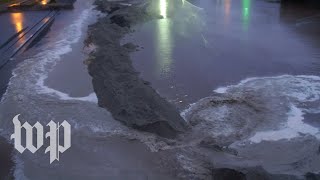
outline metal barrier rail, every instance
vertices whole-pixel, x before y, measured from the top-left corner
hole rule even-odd
[[[30,28],[27,31],[19,32],[10,38],[8,39],[6,44],[3,48],[7,47],[8,46],[0,55],[0,69],[4,66],[16,55],[20,52],[22,52],[27,46],[28,45],[32,44],[34,41],[41,33],[49,28],[53,22],[59,11],[50,11],[45,17],[40,20]],[[18,47],[12,51],[8,51],[14,46],[23,38],[26,36],[28,36],[28,38]],[[33,34],[32,31],[35,30]]]

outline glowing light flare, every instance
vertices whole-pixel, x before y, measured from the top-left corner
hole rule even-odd
[[[47,5],[49,1],[50,0],[41,0],[40,4],[41,2],[41,5]]]
[[[167,18],[167,11],[168,5],[167,0],[160,0],[159,6],[160,10],[160,15],[164,17],[162,18]]]
[[[11,20],[12,22],[15,26],[16,32],[20,32],[23,28],[23,22],[24,18],[22,13],[11,13]]]
[[[9,7],[19,6],[21,4],[19,3],[16,3],[9,5]]]

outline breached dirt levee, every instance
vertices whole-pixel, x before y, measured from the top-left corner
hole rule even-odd
[[[105,17],[101,17],[96,24],[90,26],[86,45],[91,52],[90,57],[87,61],[89,72],[93,79],[93,85],[99,101],[99,105],[109,110],[115,119],[129,126],[137,129],[155,133],[165,137],[173,137],[180,132],[185,132],[184,135],[169,141],[160,138],[156,141],[166,145],[155,149],[156,154],[162,157],[163,167],[170,170],[179,179],[260,179],[280,180],[285,179],[317,179],[319,175],[303,172],[298,176],[276,171],[271,171],[265,168],[259,159],[243,156],[252,154],[255,146],[245,152],[234,148],[229,145],[238,140],[249,136],[250,130],[258,125],[254,124],[246,125],[246,116],[264,122],[265,118],[270,115],[269,111],[259,104],[255,96],[233,97],[217,95],[213,97],[200,100],[197,105],[192,107],[193,111],[187,114],[190,124],[186,123],[181,117],[176,109],[164,99],[151,87],[149,83],[140,78],[132,65],[129,54],[137,49],[136,45],[129,43],[121,45],[120,41],[126,34],[131,33],[134,25],[161,18],[159,14],[153,13],[148,4],[156,1],[151,0],[146,2],[140,1],[118,1],[96,0],[96,6],[102,12],[109,14]],[[232,115],[227,117],[231,120],[237,120],[238,115],[243,117],[240,122],[244,127],[241,132],[242,136],[232,135],[225,137],[212,136],[211,130],[215,128],[219,130],[217,123],[210,123],[208,128],[208,121],[200,115],[206,114],[206,110],[217,109],[223,110],[225,106],[235,108]],[[261,143],[265,147],[258,150],[262,153],[267,152],[268,143]],[[220,127],[226,124],[221,122],[226,120],[220,119]],[[239,124],[231,124],[233,126],[238,127]],[[193,127],[187,132],[188,126]],[[272,111],[274,116],[279,115]]]
[[[99,106],[106,108],[110,111],[115,119],[120,121],[126,125],[139,130],[155,133],[166,138],[174,138],[178,133],[183,132],[189,127],[180,115],[178,110],[171,104],[159,95],[150,85],[150,84],[139,77],[139,73],[135,71],[132,65],[129,54],[137,48],[135,45],[129,43],[124,45],[120,45],[120,40],[131,31],[130,27],[135,24],[147,21],[152,19],[159,18],[159,15],[149,13],[146,6],[142,4],[129,6],[127,4],[115,3],[110,3],[107,1],[96,1],[98,9],[112,13],[105,17],[101,18],[98,22],[89,27],[87,45],[93,44],[96,48],[90,53],[90,57],[87,61],[89,72],[93,79],[93,85],[99,101]]]

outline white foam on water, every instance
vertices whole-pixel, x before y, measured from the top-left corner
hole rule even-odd
[[[86,25],[87,20],[91,14],[92,8],[83,10],[76,21],[64,29],[64,30],[59,36],[55,38],[55,42],[44,47],[44,51],[38,54],[35,58],[42,59],[37,64],[37,68],[34,72],[38,74],[38,78],[36,84],[37,88],[36,89],[37,93],[46,94],[57,96],[61,100],[73,100],[86,101],[96,103],[98,102],[96,95],[92,93],[87,96],[83,97],[72,97],[68,94],[49,87],[45,85],[45,81],[48,77],[49,72],[56,64],[60,59],[61,61],[61,56],[66,54],[72,51],[72,44],[78,43],[83,33],[83,29]]]
[[[186,121],[187,121],[187,117],[186,117],[189,112],[192,111],[193,107],[197,104],[195,103],[193,103],[188,106],[190,107],[184,110],[180,113],[181,117]]]
[[[240,86],[248,82],[259,79],[260,78],[254,77],[250,78],[248,78],[241,81],[237,85],[233,85],[222,87],[220,87],[214,90],[214,92],[222,94],[224,93],[228,93],[226,92],[231,88]],[[268,77],[271,78],[273,77]]]
[[[4,100],[7,95],[8,91],[8,89],[7,87],[4,93],[0,99],[0,104],[2,104]],[[13,70],[12,75],[13,76],[11,76],[7,85],[9,88],[11,84],[12,84],[11,79],[16,77],[17,75]]]
[[[303,134],[306,134],[314,136],[320,140],[320,132],[319,128],[314,127],[303,122],[305,113],[316,113],[320,112],[320,77],[318,76],[300,75],[296,76],[290,75],[281,75],[283,76],[265,77],[258,77],[248,78],[241,81],[237,84],[224,87],[220,87],[214,90],[214,92],[222,94],[232,94],[241,91],[245,91],[249,89],[255,91],[259,91],[259,89],[265,89],[266,92],[271,91],[269,92],[277,91],[277,95],[284,97],[290,102],[290,107],[287,107],[291,110],[287,113],[288,117],[286,122],[280,129],[276,130],[271,129],[266,131],[257,132],[248,140],[254,143],[259,143],[262,141],[276,141],[280,140],[285,139],[289,140],[293,138],[298,137]],[[319,103],[319,108],[307,107],[303,106],[307,103],[312,103],[316,104]],[[270,97],[275,99],[276,97]],[[280,119],[279,122],[283,122]]]
[[[87,96],[83,97],[72,97],[66,93],[62,92],[44,85],[44,83],[46,76],[41,76],[38,81],[37,84],[40,88],[41,87],[38,91],[40,93],[46,94],[55,95],[61,100],[72,100],[85,101],[95,103],[99,102],[98,101],[97,97],[95,93],[92,93]]]
[[[72,45],[79,42],[83,33],[84,29],[87,25],[87,21],[90,16],[93,15],[92,11],[93,7],[83,10],[79,13],[76,20],[71,24],[65,27],[57,36],[53,37],[47,37],[51,42],[44,44],[39,47],[42,51],[18,64],[17,68],[13,71],[13,75],[10,80],[6,91],[1,100],[1,105],[8,103],[6,99],[9,95],[9,98],[13,94],[19,93],[20,90],[24,95],[35,94],[45,94],[56,97],[60,100],[74,100],[90,102],[97,103],[97,98],[94,92],[84,97],[71,97],[70,95],[48,87],[44,85],[44,81],[48,76],[48,74],[55,66],[61,59],[61,56],[66,54],[72,51]],[[20,156],[14,155],[13,158],[15,162],[15,166],[13,173],[15,179],[20,180],[27,180],[27,177],[25,175],[25,169],[23,160],[18,157]]]
[[[284,139],[290,140],[291,139],[297,137],[301,134],[307,134],[312,135],[320,139],[320,133],[319,129],[304,123],[303,121],[304,117],[303,116],[304,114],[301,109],[297,108],[296,106],[292,105],[289,113],[288,114],[288,120],[286,124],[282,129],[274,131],[270,131],[258,132],[252,137],[249,140],[254,143],[259,143],[263,141],[276,141]]]
[[[314,94],[318,97],[316,97],[312,100],[316,100],[319,99],[320,95],[319,94],[320,89],[319,88],[320,78],[319,76],[307,75],[299,75],[295,76],[291,75],[282,75],[280,76],[260,77],[252,77],[241,80],[238,84],[234,85],[224,86],[226,87],[220,87],[214,90],[213,92],[220,93],[227,93],[230,89],[239,87],[244,86],[244,85],[249,83],[253,84],[257,82],[262,82],[263,80],[268,81],[285,81],[290,80],[300,86],[301,86],[305,85],[309,87],[310,83],[310,81],[316,81],[316,84],[311,85],[310,90],[312,91],[307,93],[310,94]],[[301,93],[298,95],[303,95],[304,97],[303,93],[299,92]],[[293,94],[291,95],[295,96],[297,95]],[[268,82],[263,82],[266,83]]]
[[[214,92],[222,94],[227,92],[228,88],[229,87],[220,87],[215,90],[214,91]]]

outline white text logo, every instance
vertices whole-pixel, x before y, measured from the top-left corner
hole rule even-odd
[[[11,139],[14,139],[14,146],[21,154],[27,149],[32,153],[34,153],[42,147],[44,143],[44,129],[42,125],[38,122],[32,126],[26,121],[22,126],[19,118],[18,120],[19,114],[13,118],[14,130],[14,134],[11,135]],[[71,147],[71,125],[67,121],[63,121],[61,124],[50,121],[47,125],[50,131],[45,134],[45,138],[49,139],[49,147],[45,148],[45,153],[49,152],[50,156],[50,164],[56,160],[59,161],[59,157],[60,153],[64,153],[68,149]],[[62,146],[59,141],[59,133],[62,126],[63,130],[63,140],[64,142]],[[24,129],[26,138],[25,142],[25,146],[22,145],[22,129]],[[34,142],[34,135],[36,138],[36,142]]]

